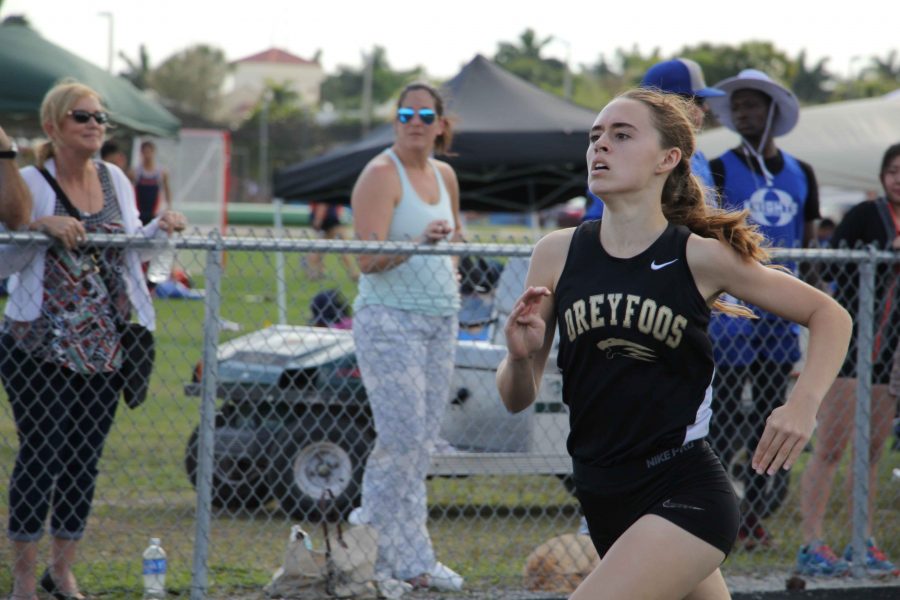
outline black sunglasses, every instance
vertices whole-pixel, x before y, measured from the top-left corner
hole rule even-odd
[[[84,110],[71,110],[66,114],[72,117],[75,122],[81,124],[87,124],[92,117],[98,125],[104,125],[109,123],[109,114],[104,111],[100,111],[92,112]]]
[[[411,121],[416,114],[425,125],[430,125],[436,120],[436,113],[433,109],[423,108],[417,110],[406,107],[397,109],[397,118],[401,123],[405,124]]]

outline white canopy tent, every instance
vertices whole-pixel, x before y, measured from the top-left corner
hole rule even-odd
[[[878,176],[879,167],[885,150],[891,145],[900,142],[900,95],[896,92],[882,97],[813,106],[801,109],[799,122],[793,131],[777,139],[779,147],[812,165],[820,186],[832,186],[848,190],[869,191],[881,193],[882,189]],[[701,134],[698,138],[699,148],[711,159],[738,144],[738,135],[722,126]]]

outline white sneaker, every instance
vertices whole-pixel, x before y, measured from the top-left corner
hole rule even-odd
[[[464,581],[463,577],[442,563],[436,562],[429,575],[429,583],[431,588],[441,591],[459,591],[463,588]]]
[[[347,518],[348,523],[351,525],[362,525],[366,524],[362,511],[362,507],[355,507],[350,513]]]
[[[460,450],[451,444],[449,441],[442,437],[438,437],[435,441],[433,450],[433,454],[455,454],[460,452]]]

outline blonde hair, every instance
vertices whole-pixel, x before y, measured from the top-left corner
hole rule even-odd
[[[42,102],[40,112],[41,125],[45,128],[47,123],[52,123],[56,129],[60,129],[68,113],[77,102],[86,97],[93,97],[102,102],[101,96],[93,89],[72,79],[67,79],[58,83],[48,91]],[[54,156],[54,143],[52,137],[39,147],[37,153],[37,166],[42,169],[47,161]]]
[[[620,97],[638,101],[648,106],[663,148],[679,148],[682,154],[680,162],[669,175],[662,190],[662,209],[667,221],[685,226],[694,233],[702,237],[718,239],[732,247],[742,258],[767,263],[770,256],[764,247],[765,239],[756,226],[747,223],[748,210],[732,211],[711,207],[706,202],[705,189],[691,170],[691,158],[695,150],[696,141],[689,114],[689,101],[674,94],[667,94],[643,88],[626,91]],[[715,309],[727,314],[754,318],[754,313],[749,308],[717,299],[714,304]]]

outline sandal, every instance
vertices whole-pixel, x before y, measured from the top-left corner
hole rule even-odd
[[[87,597],[79,592],[69,593],[62,591],[57,585],[49,571],[50,570],[45,570],[40,579],[39,582],[40,587],[54,598],[54,600],[87,600]]]

